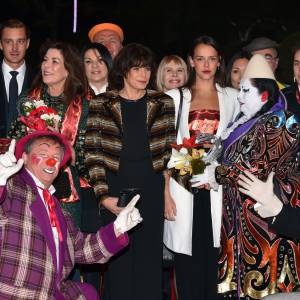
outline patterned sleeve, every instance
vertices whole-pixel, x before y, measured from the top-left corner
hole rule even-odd
[[[67,241],[69,249],[74,249],[75,262],[81,264],[105,263],[115,254],[128,245],[129,241],[127,233],[121,235],[117,237],[115,234],[113,223],[111,223],[103,227],[101,227],[97,233],[83,233],[78,230],[74,223],[70,214],[63,210],[67,223],[68,229],[68,233]]]
[[[166,139],[166,148],[165,157],[164,161],[165,169],[167,169],[167,164],[171,156],[172,152],[171,144],[172,144],[176,143],[175,122],[175,107],[173,99],[170,97],[165,98],[164,113],[167,120]]]
[[[104,112],[104,108],[102,99],[94,99],[90,101],[89,110],[89,115],[87,121],[85,141],[84,149],[85,157],[85,163],[88,173],[88,180],[94,189],[97,198],[102,199],[108,196],[108,185],[106,179],[106,172],[103,161],[103,152],[101,144],[101,133],[103,116]]]
[[[235,185],[240,175],[246,169],[262,180],[266,180],[271,171],[275,171],[275,176],[281,184],[282,188],[286,185],[290,186],[289,191],[294,184],[298,184],[296,180],[291,181],[298,167],[298,160],[300,125],[298,120],[295,116],[288,112],[281,111],[277,111],[261,117],[256,123],[253,128],[243,135],[233,143],[227,153],[226,163],[216,168],[216,179],[219,184]]]
[[[230,166],[224,165],[217,166],[215,171],[215,175],[217,183],[221,185],[231,185],[229,186],[235,185],[239,177],[239,175],[243,173],[243,169],[244,170],[248,168],[244,168],[238,164],[236,166],[235,164]]]

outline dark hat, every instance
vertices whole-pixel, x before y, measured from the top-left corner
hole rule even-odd
[[[62,167],[68,162],[72,155],[71,145],[70,144],[65,137],[65,136],[59,133],[51,131],[35,131],[23,137],[17,141],[15,151],[15,156],[17,160],[21,158],[24,152],[24,150],[25,146],[30,139],[38,137],[54,136],[58,137],[64,146],[65,150],[63,159],[60,164],[60,167]]]
[[[254,51],[271,48],[278,48],[279,46],[280,45],[276,42],[268,38],[264,37],[261,37],[253,39],[248,45],[247,45],[242,49],[250,53]]]

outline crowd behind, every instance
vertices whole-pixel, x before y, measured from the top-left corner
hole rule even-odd
[[[138,43],[124,44],[124,32],[118,25],[111,23],[96,24],[88,33],[89,42],[80,50],[67,42],[47,40],[39,49],[40,65],[36,73],[26,61],[26,52],[30,46],[30,28],[19,20],[10,19],[2,22],[0,30],[0,45],[3,55],[0,81],[0,141],[2,146],[12,139],[19,140],[45,128],[27,113],[31,103],[40,101],[58,117],[46,129],[62,134],[71,146],[72,152],[70,163],[59,171],[53,183],[55,195],[78,229],[90,239],[102,228],[114,222],[125,208],[119,202],[123,196],[131,199],[136,193],[141,196],[136,206],[142,218],[124,231],[129,231],[129,244],[123,249],[100,247],[103,253],[109,252],[109,262],[99,265],[99,259],[91,259],[87,262],[74,255],[70,272],[58,269],[56,276],[69,281],[92,284],[95,292],[91,298],[68,293],[66,287],[50,287],[44,296],[31,299],[51,299],[158,300],[268,299],[296,299],[300,285],[300,220],[299,203],[300,179],[298,175],[300,82],[300,42],[291,49],[294,83],[282,83],[276,80],[276,71],[279,64],[279,43],[267,37],[256,37],[225,62],[221,47],[213,37],[203,35],[192,40],[186,59],[174,54],[163,57],[156,68],[155,54],[146,46]],[[47,283],[32,273],[48,273],[28,265],[24,282],[12,283],[16,274],[5,275],[4,234],[6,224],[0,208],[0,288],[4,291],[0,299],[30,299],[28,290]],[[181,146],[195,150],[201,146],[207,156],[207,168],[199,175],[179,164],[184,157],[174,150]],[[28,255],[25,260],[20,257],[18,264],[26,264],[27,260],[44,259]],[[163,251],[173,259],[167,265],[163,260]],[[213,157],[219,141],[223,146],[217,157]],[[82,247],[88,254],[94,251],[84,243]],[[63,296],[54,296],[57,288]],[[26,288],[26,295],[17,288]],[[199,135],[205,140],[197,143]],[[56,255],[63,251],[56,248]]]

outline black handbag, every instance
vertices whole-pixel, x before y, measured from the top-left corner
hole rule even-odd
[[[134,196],[140,193],[140,189],[138,188],[125,188],[120,191],[118,202],[117,205],[119,207],[125,207],[131,200]]]

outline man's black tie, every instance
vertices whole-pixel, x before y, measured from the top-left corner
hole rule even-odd
[[[17,113],[16,106],[17,108],[18,90],[18,85],[16,77],[18,74],[18,72],[16,71],[10,71],[10,73],[12,77],[9,84],[9,103],[8,122],[8,126],[10,126],[11,121],[15,119],[17,114],[16,111]]]

